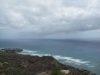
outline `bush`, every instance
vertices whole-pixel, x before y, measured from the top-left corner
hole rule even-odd
[[[60,70],[60,68],[54,68],[51,73],[51,75],[63,75],[63,74]]]

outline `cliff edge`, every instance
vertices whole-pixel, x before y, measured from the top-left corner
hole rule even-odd
[[[0,51],[0,75],[97,75],[90,72],[91,71],[77,69],[71,66],[65,65],[64,65],[60,63],[55,59],[51,56],[45,56],[41,57],[37,56],[24,55],[18,54],[13,53],[5,52]]]

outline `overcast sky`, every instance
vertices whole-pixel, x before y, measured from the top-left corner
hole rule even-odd
[[[0,38],[3,39],[11,38],[20,39],[27,39],[49,39],[100,39],[100,0],[0,0]]]

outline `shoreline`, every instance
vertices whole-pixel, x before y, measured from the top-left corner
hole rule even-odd
[[[22,55],[22,54],[19,54],[17,53],[17,54],[14,54],[14,53],[6,53],[4,52],[4,54],[2,53],[2,56],[5,56],[5,55],[10,57],[10,59],[9,58],[5,57],[8,61],[10,60],[10,61],[13,61],[13,62],[15,61],[15,58],[12,58],[13,56],[16,57],[16,59],[18,63],[20,61],[20,64],[22,64],[22,61],[21,60],[24,60],[24,64],[30,64],[30,63],[28,59],[32,59],[31,61],[31,63],[33,63],[33,58],[35,58],[35,60],[34,60],[34,64],[31,64],[31,65],[33,65],[33,67],[38,67],[37,69],[39,69],[39,67],[44,68],[44,69],[52,70],[54,67],[52,66],[52,61],[54,66],[55,65],[55,67],[58,67],[58,66],[62,67],[63,66],[63,68],[62,68],[63,69],[63,68],[66,68],[71,71],[73,74],[76,75],[78,73],[78,74],[81,74],[84,75],[87,74],[87,75],[96,75],[96,74],[94,74],[87,70],[80,70],[73,67],[72,66],[64,65],[60,63],[57,60],[50,56],[43,56],[43,57],[39,57],[40,56]],[[36,65],[34,65],[34,64],[37,64],[37,65],[40,64],[40,66],[36,66]],[[37,64],[36,60],[38,60],[39,63]],[[25,67],[30,67],[29,65]],[[49,65],[51,65],[51,67],[49,67]],[[50,61],[47,63],[47,61]],[[41,65],[44,65],[44,66],[41,66]],[[28,69],[25,70],[27,71]],[[23,57],[22,59],[21,57]],[[49,68],[47,68],[48,66]],[[38,72],[39,74],[40,72]],[[76,74],[74,74],[75,72]],[[50,60],[47,59],[50,59]],[[41,62],[44,62],[44,63]],[[18,57],[20,57],[18,58]],[[13,59],[11,60],[11,59]],[[46,63],[44,64],[44,63]],[[49,63],[49,65],[48,64]],[[74,71],[76,71],[74,72]],[[26,58],[27,58],[27,59]],[[9,59],[9,60],[8,60]],[[17,59],[18,59],[18,60]],[[46,66],[45,66],[46,65]],[[40,69],[41,70],[41,69]],[[34,71],[34,70],[33,70]],[[91,74],[90,74],[91,73]]]
[[[65,62],[62,64],[66,63],[70,63],[68,64],[72,63],[76,65],[83,65],[88,67],[92,67],[91,68],[95,66],[91,64],[91,61],[87,60],[79,59],[67,56],[58,55],[54,54],[42,53],[38,51],[35,51],[23,49],[23,52],[19,53],[20,54],[26,55],[37,56],[41,56],[39,57],[46,56],[51,56],[55,58],[55,59],[59,61],[59,60],[63,60]]]

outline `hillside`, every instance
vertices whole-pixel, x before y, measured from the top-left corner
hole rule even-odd
[[[13,53],[4,52],[0,51],[0,75],[64,75],[66,74],[60,71],[63,70],[68,71],[68,75],[97,75],[90,72],[91,71],[84,70],[80,70],[73,67],[72,66],[64,65],[60,63],[55,59],[51,56],[45,56],[41,57],[37,56],[24,55]]]

